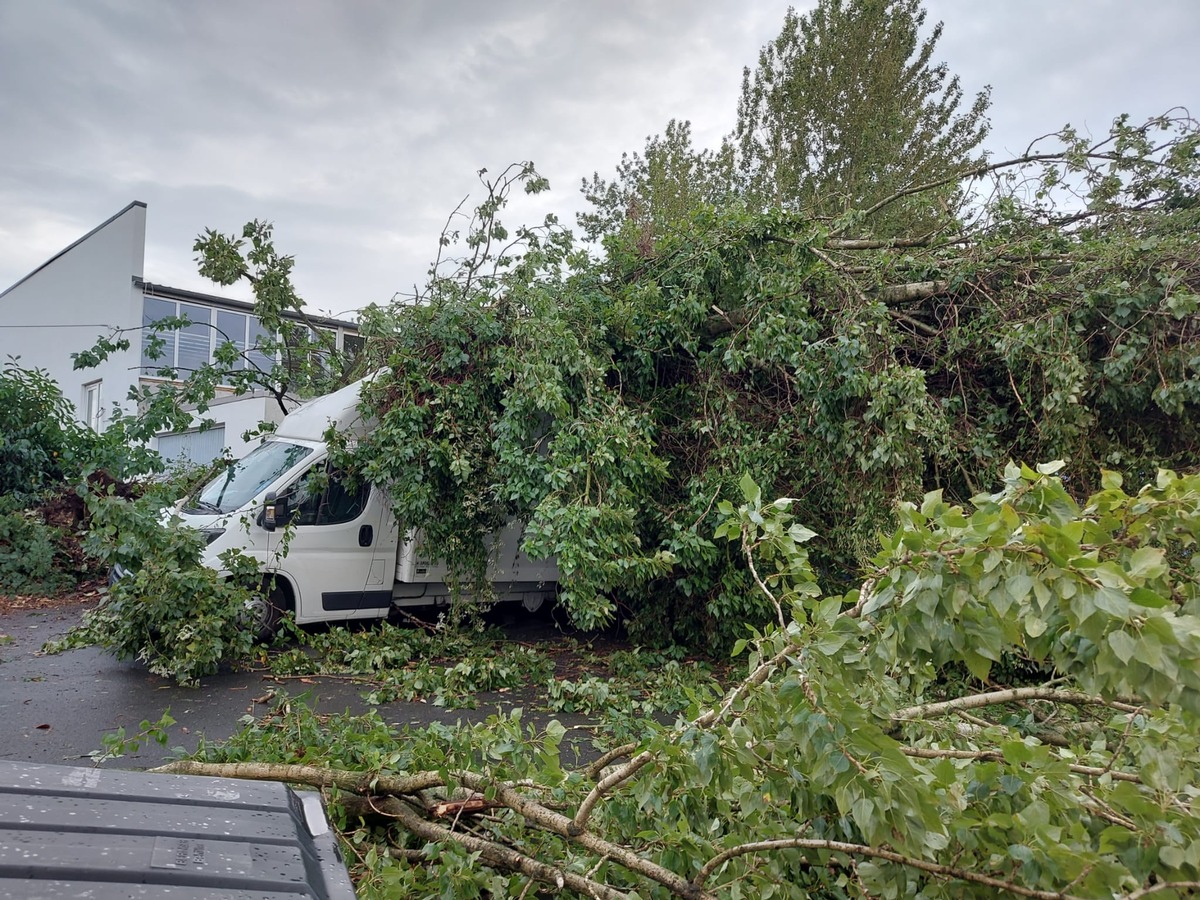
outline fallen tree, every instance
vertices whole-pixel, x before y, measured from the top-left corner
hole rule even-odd
[[[471,217],[454,210],[424,290],[361,316],[369,349],[350,371],[379,370],[364,401],[379,427],[335,462],[388,489],[401,527],[420,527],[451,563],[456,583],[484,595],[485,536],[511,517],[528,522],[524,550],[559,560],[563,609],[585,629],[623,617],[634,638],[647,644],[727,647],[746,625],[778,620],[737,549],[712,541],[718,500],[736,495],[738,478],[748,472],[767,493],[795,498],[797,517],[818,533],[813,561],[827,584],[852,587],[879,531],[892,527],[896,500],[938,487],[959,503],[978,493],[1007,459],[1064,459],[1074,495],[1087,496],[1103,467],[1141,483],[1161,467],[1188,469],[1200,448],[1200,265],[1194,236],[1200,224],[1200,131],[1185,111],[1135,125],[1122,118],[1096,142],[1068,130],[1036,142],[1018,158],[982,163],[900,191],[830,222],[784,210],[752,211],[735,201],[606,239],[604,258],[593,258],[554,220],[510,233],[498,219],[511,190],[547,187],[530,163],[484,179],[487,195]],[[204,273],[226,280],[251,279],[264,322],[302,304],[289,283],[292,260],[274,250],[268,225],[250,223],[242,240],[209,232],[197,243]],[[887,204],[944,204],[949,196],[964,198],[924,234],[878,237],[864,229]],[[181,396],[200,403],[223,377],[218,366],[155,396],[173,410]],[[284,373],[256,374],[282,385]]]
[[[1011,465],[999,493],[975,497],[972,510],[946,503],[938,492],[900,510],[901,525],[883,541],[862,586],[844,595],[820,596],[803,545],[812,535],[794,522],[787,501],[768,502],[748,478],[741,506],[723,505],[717,539],[742,547],[770,606],[786,612],[787,622],[747,642],[750,669],[719,703],[667,727],[644,721],[635,740],[618,742],[586,769],[561,768],[561,725],[531,736],[514,716],[471,729],[392,734],[377,721],[322,732],[294,708],[280,731],[261,730],[254,763],[244,761],[245,746],[168,766],[161,771],[286,780],[324,789],[362,862],[364,885],[382,895],[427,896],[445,890],[527,896],[535,883],[589,897],[676,896],[991,896],[998,892],[1033,898],[1179,896],[1200,888],[1200,817],[1196,813],[1200,736],[1200,587],[1192,557],[1200,531],[1200,477],[1161,473],[1156,482],[1129,496],[1113,473],[1081,509],[1067,494],[1054,465],[1037,472]]]
[[[566,611],[581,625],[608,621],[623,604],[635,638],[748,651],[748,674],[723,700],[668,727],[632,717],[602,723],[603,766],[564,767],[561,724],[532,732],[515,714],[475,728],[393,732],[376,717],[328,723],[287,704],[223,748],[205,748],[199,770],[306,781],[329,791],[366,889],[385,895],[528,895],[538,883],[588,896],[990,896],[999,891],[1030,897],[1180,896],[1200,883],[1200,819],[1196,816],[1200,646],[1196,549],[1200,496],[1195,467],[1200,386],[1197,127],[1185,116],[1133,127],[1120,120],[1107,140],[1092,145],[1066,133],[1061,147],[966,172],[994,189],[934,233],[884,240],[858,231],[862,216],[815,222],[785,211],[708,208],[652,240],[610,241],[604,260],[587,258],[554,223],[509,235],[495,218],[510,188],[543,185],[530,165],[497,178],[466,236],[467,258],[436,269],[419,302],[366,311],[364,325],[382,372],[367,399],[380,427],[336,461],[389,488],[401,523],[424,525],[466,582],[485,556],[481,536],[512,515],[527,519],[526,550],[559,559]],[[979,493],[1007,457],[1064,460],[1037,471],[1010,465],[998,494]],[[941,180],[894,195],[944,197]]]
[[[732,644],[745,624],[776,620],[738,550],[711,541],[718,500],[734,495],[746,471],[769,493],[795,498],[797,516],[820,535],[813,558],[827,583],[852,586],[879,530],[891,528],[895,500],[939,487],[960,503],[989,483],[1006,459],[1063,459],[1077,497],[1087,496],[1103,467],[1142,483],[1160,467],[1188,468],[1199,450],[1200,263],[1194,238],[1200,219],[1198,126],[1182,112],[1135,126],[1119,118],[1108,136],[1091,142],[1069,130],[1036,143],[1025,153],[906,188],[864,210],[824,222],[779,209],[758,214],[736,204],[707,207],[652,234],[612,234],[600,261],[585,256],[555,222],[509,234],[496,218],[510,189],[545,186],[528,164],[485,183],[489,194],[465,229],[466,257],[439,262],[418,301],[365,311],[363,325],[382,376],[373,382],[366,404],[381,424],[346,462],[390,489],[400,521],[425,527],[467,578],[483,564],[481,536],[512,515],[527,520],[526,550],[559,559],[565,609],[583,627],[609,622],[620,610],[639,641],[707,646]],[[964,206],[931,233],[882,239],[860,231],[888,203],[944,202],[947,186],[963,185]]]

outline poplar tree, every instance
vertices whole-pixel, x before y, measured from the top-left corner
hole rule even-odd
[[[623,153],[614,178],[608,180],[595,173],[591,179],[582,179],[581,191],[593,210],[577,215],[578,224],[586,236],[592,240],[626,229],[634,242],[648,251],[653,241],[683,223],[703,204],[717,205],[731,198],[733,191],[733,152],[728,143],[718,151],[696,149],[693,143],[690,122],[671,119],[663,134],[648,136],[643,152]]]
[[[988,131],[989,87],[979,93],[965,110],[961,81],[933,58],[943,28],[940,22],[922,39],[926,13],[919,0],[821,0],[812,11],[801,16],[789,8],[780,35],[762,48],[756,69],[745,68],[734,140],[747,197],[752,204],[796,209],[831,218],[853,209],[863,209],[903,188],[927,182],[979,161],[979,148]],[[865,226],[876,234],[929,229],[945,219],[951,196],[922,194],[921,199],[892,206]]]

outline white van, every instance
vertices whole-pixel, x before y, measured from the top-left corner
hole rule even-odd
[[[419,531],[401,535],[384,491],[366,483],[348,487],[334,475],[323,477],[329,451],[323,437],[331,425],[340,431],[362,434],[367,428],[358,409],[362,380],[331,394],[306,403],[287,415],[263,443],[191,496],[176,503],[175,514],[185,525],[208,535],[203,563],[221,571],[220,553],[234,547],[257,562],[264,575],[274,576],[271,594],[256,611],[256,628],[264,638],[275,631],[284,612],[293,611],[297,623],[384,617],[392,606],[442,605],[450,600],[445,562],[423,545]],[[559,571],[554,561],[533,561],[519,549],[523,526],[515,521],[491,540],[488,575],[498,600],[520,602],[531,612],[555,595]],[[290,520],[294,526],[283,553],[284,524]]]

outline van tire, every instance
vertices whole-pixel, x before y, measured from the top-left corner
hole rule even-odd
[[[256,641],[260,643],[268,643],[275,637],[282,623],[284,615],[290,610],[290,603],[287,591],[277,578],[268,578],[263,581],[260,591],[256,596],[253,604],[251,625]]]
[[[542,609],[545,604],[546,597],[544,593],[540,592],[527,592],[522,596],[521,605],[526,612],[530,614],[536,614]]]

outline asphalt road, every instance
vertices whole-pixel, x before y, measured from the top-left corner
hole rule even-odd
[[[181,688],[151,673],[139,662],[121,662],[93,647],[49,655],[39,653],[45,641],[63,636],[78,621],[84,607],[76,605],[44,610],[14,610],[0,615],[0,634],[12,639],[0,641],[0,759],[45,763],[90,764],[89,753],[103,749],[103,737],[123,726],[128,737],[137,732],[143,720],[157,721],[167,709],[175,720],[166,749],[153,741],[127,755],[101,764],[114,768],[146,769],[173,759],[172,747],[194,750],[201,736],[210,741],[220,741],[238,731],[241,716],[264,714],[269,707],[257,701],[278,685],[263,673],[224,671],[203,680],[198,688]],[[383,719],[394,726],[477,721],[495,713],[502,699],[481,698],[478,710],[447,710],[421,703],[393,703],[377,707]],[[308,691],[310,704],[320,713],[363,712],[368,708],[361,698],[364,688],[344,681],[316,679],[310,684],[282,686],[293,696]],[[557,716],[570,729],[587,723],[581,717]],[[522,633],[519,625],[517,637],[527,639],[547,630],[545,626]],[[583,758],[593,755],[577,744]],[[584,739],[584,732],[574,732],[577,741]]]

